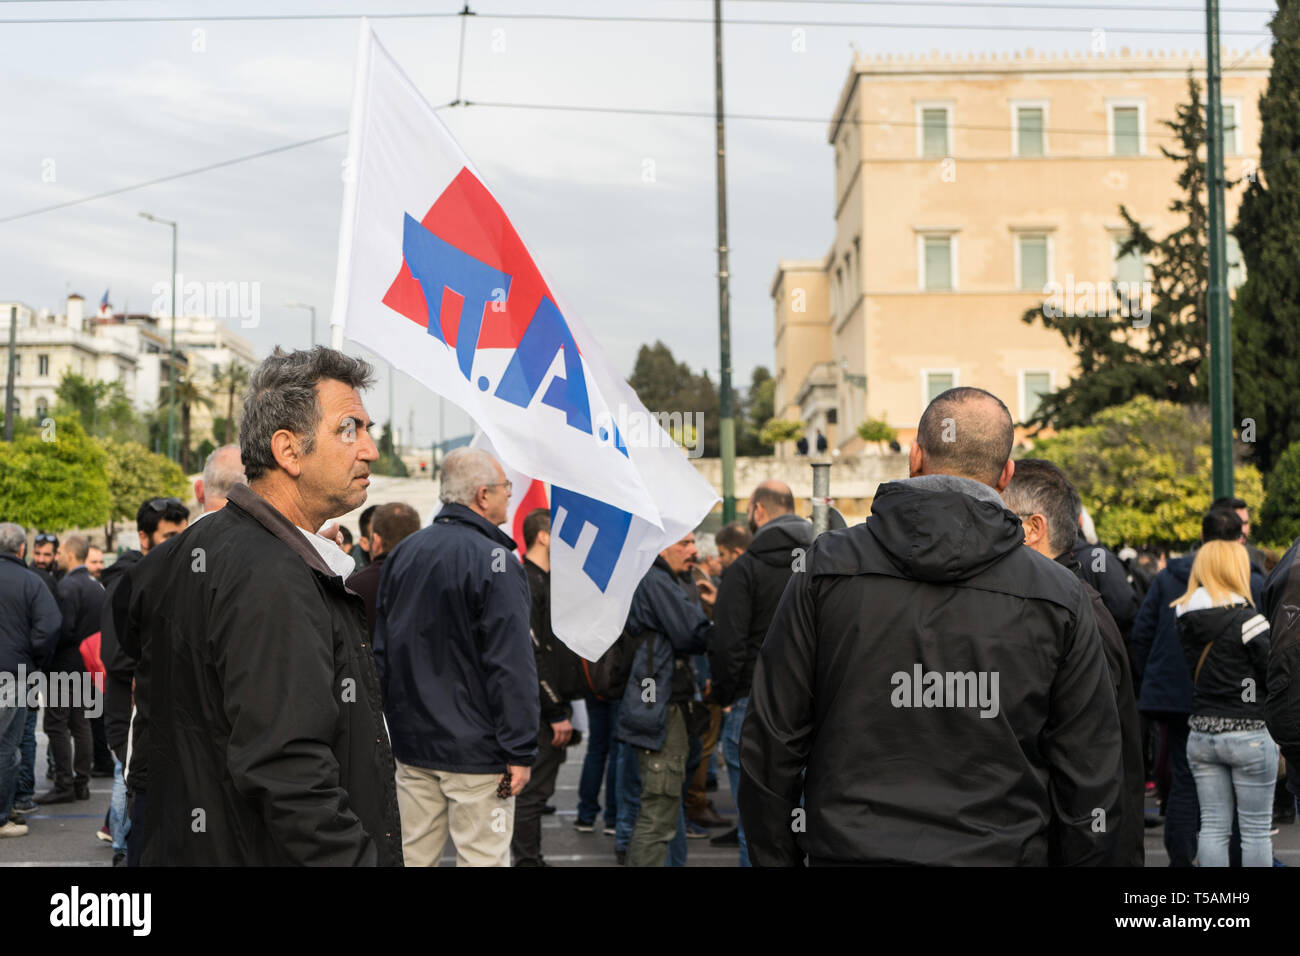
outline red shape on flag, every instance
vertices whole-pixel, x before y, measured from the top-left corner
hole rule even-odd
[[[525,539],[523,529],[524,521],[530,512],[538,508],[549,509],[549,504],[543,482],[533,478],[527,492],[519,502],[511,522],[512,535],[517,545],[521,558],[526,555]]]

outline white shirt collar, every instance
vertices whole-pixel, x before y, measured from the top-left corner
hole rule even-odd
[[[356,569],[355,561],[333,542],[298,526],[299,531],[304,535],[317,551],[330,569],[336,574],[345,579]]]

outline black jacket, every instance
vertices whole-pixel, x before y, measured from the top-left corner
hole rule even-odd
[[[867,523],[821,536],[809,552],[806,571],[793,575],[761,650],[742,736],[739,806],[752,860],[756,865],[798,865],[806,853],[813,863],[902,863],[946,865],[1107,864],[1116,858],[1123,774],[1119,718],[1092,606],[1079,581],[1066,569],[1023,546],[1022,524],[985,485],[941,474],[888,483],[879,488]]]
[[[1076,541],[1073,553],[1079,564],[1079,570],[1076,575],[1100,594],[1105,605],[1123,637],[1127,643],[1140,606],[1137,595],[1129,581],[1127,568],[1119,557],[1103,546],[1090,544],[1080,535]]]
[[[381,576],[387,555],[386,551],[352,573],[347,580],[347,587],[363,598],[367,623],[367,633],[373,645],[377,610],[376,605]],[[353,552],[360,552],[359,547]]]
[[[147,749],[148,794],[142,860],[143,865],[402,865],[401,834],[396,798],[395,770],[382,718],[377,678],[365,633],[362,602],[328,566],[301,531],[246,485],[234,486],[225,507],[157,547],[131,571],[130,625],[140,637],[135,747]],[[203,809],[203,830],[196,830],[195,808]]]
[[[531,766],[536,757],[539,728],[538,681],[530,637],[530,600],[524,569],[514,553],[515,542],[479,514],[460,504],[445,504],[431,525],[405,538],[388,556],[379,591],[375,651],[395,757],[401,762],[426,769],[468,773],[502,773],[508,765]]]
[[[1137,708],[1133,674],[1124,638],[1099,593],[1083,579],[1082,570],[1074,552],[1066,551],[1055,559],[1080,579],[1091,602],[1098,626],[1119,718],[1123,748],[1123,771],[1124,797],[1119,826],[1123,835],[1117,850],[1116,865],[1140,867],[1145,866],[1145,765],[1140,717]]]
[[[580,695],[579,658],[567,646],[554,635],[551,625],[550,598],[550,573],[525,558],[524,567],[528,581],[530,597],[530,630],[538,679],[540,716],[544,722],[554,723],[569,719],[572,715],[572,709],[568,701]]]
[[[101,613],[104,601],[104,589],[84,565],[68,571],[58,582],[57,596],[62,618],[62,625],[55,657],[55,668],[65,670],[84,670],[84,664],[80,656],[80,645],[83,640],[101,629]]]
[[[131,592],[130,573],[145,556],[138,550],[129,550],[120,556],[113,564],[106,566],[101,576],[105,591],[105,598],[101,614],[101,659],[105,666],[104,726],[109,747],[120,757],[126,753],[132,707],[132,684],[138,660],[125,647],[138,647],[138,636],[119,637],[119,632],[129,629],[129,609]],[[141,773],[141,786],[148,773]]]
[[[1267,695],[1267,663],[1271,644],[1268,620],[1253,607],[1243,602],[1226,606],[1212,606],[1207,590],[1199,587],[1188,603],[1178,608],[1177,627],[1189,673],[1194,677],[1193,714],[1198,715],[1264,720]]]
[[[1287,761],[1289,787],[1300,794],[1300,706],[1300,568],[1295,568],[1295,556],[1300,543],[1298,538],[1267,578],[1263,593],[1262,611],[1269,617],[1271,646],[1267,668],[1267,687],[1266,718],[1268,729]]]
[[[796,564],[804,560],[813,539],[812,523],[794,514],[785,514],[772,519],[758,531],[747,550],[724,571],[714,610],[715,635],[709,654],[713,702],[725,707],[749,694],[756,660],[771,621]]]
[[[53,655],[61,629],[61,614],[57,603],[38,575],[15,556],[0,553],[0,672],[17,676],[20,665],[30,674],[44,669]]]

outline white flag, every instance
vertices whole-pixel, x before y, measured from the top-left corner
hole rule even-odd
[[[551,485],[552,617],[555,633],[584,658],[597,658],[621,633],[634,589],[658,552],[685,535],[711,510],[718,497],[603,356],[594,338],[551,288],[499,204],[434,111],[362,21],[353,104],[333,323],[344,327],[346,335],[463,408],[483,430],[506,467]]]

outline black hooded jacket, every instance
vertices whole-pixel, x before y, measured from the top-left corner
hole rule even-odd
[[[952,476],[929,476],[881,485],[867,523],[821,536],[809,552],[806,571],[793,575],[761,649],[742,737],[739,807],[753,864],[798,866],[806,854],[814,864],[1101,865],[1117,862],[1122,766],[1120,725],[1092,606],[1080,582],[1066,569],[1023,546],[1022,525],[987,486]]]
[[[1244,601],[1224,606],[1213,606],[1208,591],[1199,587],[1188,603],[1178,609],[1177,627],[1189,673],[1194,679],[1193,715],[1265,720],[1268,692],[1268,663],[1271,639],[1269,620]]]
[[[714,612],[715,633],[710,652],[710,670],[712,682],[712,701],[724,707],[749,694],[758,653],[794,568],[806,560],[806,553],[813,540],[812,524],[794,513],[774,517],[758,531],[747,550],[723,572]]]

